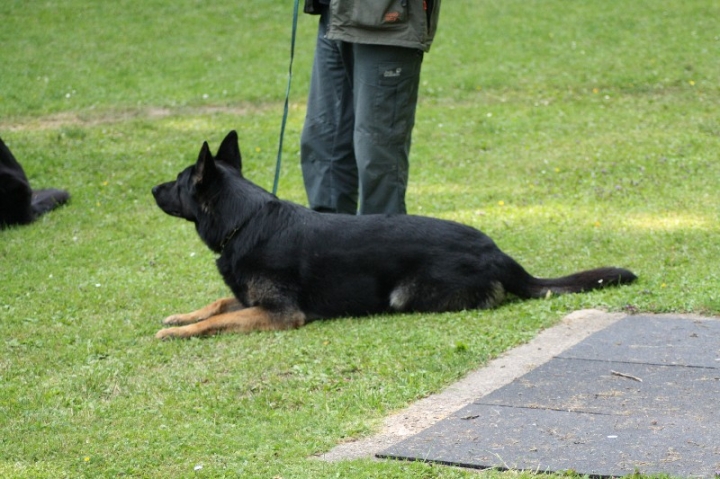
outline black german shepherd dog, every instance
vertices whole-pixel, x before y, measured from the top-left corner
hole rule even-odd
[[[40,216],[65,203],[69,200],[70,196],[67,191],[56,189],[43,189],[33,190],[22,167],[5,143],[0,138],[0,230],[10,226],[30,224]]]
[[[634,281],[637,276],[625,269],[607,267],[590,270],[555,279],[534,278],[513,259],[501,251],[489,237],[474,228],[450,221],[410,215],[377,215],[359,216],[318,213],[299,205],[281,200],[243,177],[237,134],[232,130],[223,141],[216,156],[212,156],[207,141],[202,145],[197,162],[180,173],[176,180],[155,186],[152,190],[157,204],[164,212],[193,222],[201,239],[219,256],[216,265],[235,297],[219,300],[195,312],[170,316],[162,322],[173,327],[160,330],[156,338],[187,337],[224,332],[242,332],[296,328],[316,319],[398,312],[438,312],[495,307],[507,292],[521,298],[541,298],[550,293],[575,293]]]

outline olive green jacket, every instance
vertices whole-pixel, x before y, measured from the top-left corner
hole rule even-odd
[[[330,0],[330,14],[327,31],[327,38],[355,43],[389,45],[420,49],[427,52],[430,48],[437,28],[441,0]],[[305,0],[304,12],[314,14],[320,13],[321,6],[319,0]]]

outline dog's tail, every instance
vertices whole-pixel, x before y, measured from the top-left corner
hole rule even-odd
[[[70,194],[66,190],[52,189],[40,189],[32,191],[32,201],[31,206],[34,213],[35,217],[42,215],[68,202],[70,198]]]
[[[506,290],[511,293],[524,299],[545,297],[550,294],[578,293],[618,285],[631,283],[637,279],[636,275],[627,269],[612,267],[604,267],[588,270],[557,278],[536,278],[525,271],[519,264],[515,263],[518,269],[512,268],[516,271],[511,274],[508,282],[504,284]]]

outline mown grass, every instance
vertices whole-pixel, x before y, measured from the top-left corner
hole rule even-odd
[[[385,415],[431,393],[579,308],[712,314],[720,312],[718,265],[720,147],[718,38],[720,7],[710,1],[580,3],[458,0],[444,5],[438,39],[424,66],[422,96],[414,138],[409,206],[412,212],[462,221],[484,230],[535,274],[549,276],[606,263],[629,267],[641,277],[634,286],[540,301],[511,302],[496,310],[433,315],[407,315],[319,322],[297,331],[158,343],[152,337],[164,315],[195,308],[227,293],[214,268],[213,257],[199,241],[191,225],[165,215],[155,207],[149,189],[193,161],[203,139],[215,147],[229,128],[239,129],[247,176],[266,188],[271,185],[289,49],[290,4],[269,0],[255,0],[252,9],[234,2],[6,2],[1,3],[0,134],[23,164],[33,185],[65,187],[74,195],[71,204],[31,226],[0,232],[0,475],[4,477],[468,477],[471,473],[433,465],[361,460],[328,464],[311,458],[342,441],[373,433]],[[292,105],[279,195],[304,203],[297,151],[314,36],[314,19],[301,17]]]

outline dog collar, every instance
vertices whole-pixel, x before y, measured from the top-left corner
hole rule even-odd
[[[220,246],[220,253],[222,253],[224,249],[227,245],[233,238],[241,228],[243,226],[242,225],[235,228],[227,235],[225,237],[222,242]]]

